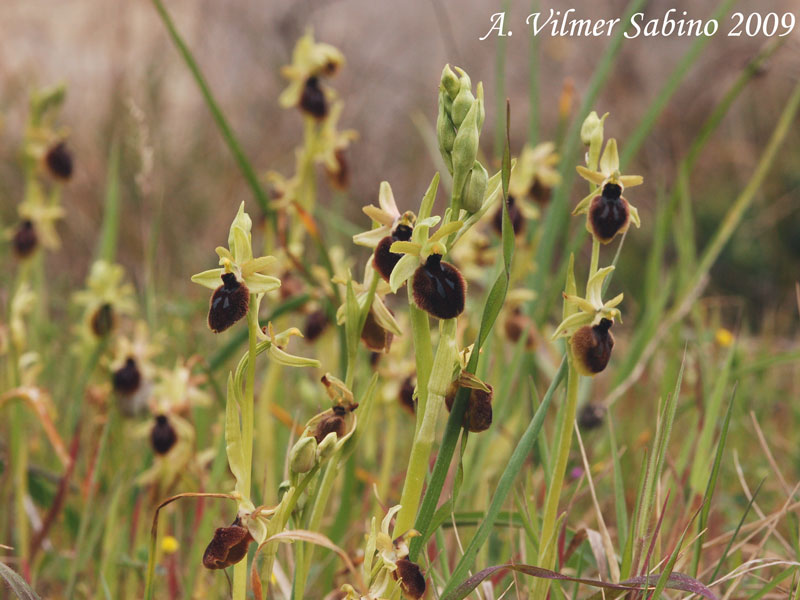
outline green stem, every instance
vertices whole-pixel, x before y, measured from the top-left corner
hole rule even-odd
[[[415,435],[421,423],[420,415],[424,414],[427,403],[428,387],[433,360],[433,350],[431,340],[429,318],[425,312],[417,307],[414,301],[411,285],[408,285],[409,314],[412,331],[416,364],[417,394],[416,420]]]
[[[413,527],[420,501],[431,452],[435,439],[436,427],[444,400],[445,394],[452,378],[452,372],[457,353],[455,337],[456,331],[456,318],[442,321],[439,343],[427,387],[428,396],[424,411],[418,410],[421,419],[412,448],[401,497],[401,508],[397,515],[394,533],[395,537],[407,532]]]
[[[599,264],[599,254],[600,244],[596,237],[592,236],[592,252],[591,259],[589,276],[588,278],[589,280],[597,273]]]
[[[248,358],[246,369],[245,390],[242,400],[241,411],[243,452],[244,456],[244,480],[242,486],[242,494],[249,499],[251,490],[253,443],[254,421],[254,396],[255,368],[257,352],[258,312],[258,302],[255,294],[250,294],[250,309],[247,314],[247,320],[249,337]],[[247,561],[242,560],[234,566],[233,600],[244,600],[246,596],[247,578]],[[229,402],[235,400],[228,398]]]
[[[551,480],[548,486],[543,515],[537,565],[543,568],[552,569],[555,565],[555,545],[557,533],[555,528],[559,501],[567,466],[577,408],[579,375],[575,369],[571,353],[568,349],[568,377],[566,403]],[[530,599],[546,598],[550,584],[549,580],[537,579],[531,589]]]

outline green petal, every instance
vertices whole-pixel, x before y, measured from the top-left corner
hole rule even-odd
[[[402,332],[399,325],[391,313],[379,297],[375,296],[373,300],[372,308],[376,321],[381,327],[397,336],[401,336]]]
[[[357,234],[353,236],[353,242],[357,245],[375,248],[382,239],[391,233],[391,229],[387,226],[382,226],[371,230]]]
[[[274,344],[270,345],[268,352],[271,358],[282,365],[293,367],[320,367],[320,362],[314,359],[306,358],[293,355],[286,352],[279,348]]]
[[[564,335],[569,335],[573,330],[589,324],[593,321],[594,316],[591,314],[583,312],[578,312],[564,319],[553,334],[552,338],[555,339]]]
[[[411,254],[406,254],[397,263],[391,273],[389,284],[393,292],[395,292],[404,284],[407,279],[413,275],[419,265],[419,258]]]
[[[239,265],[241,265],[252,259],[252,249],[249,235],[242,227],[234,227],[231,231],[233,238],[233,250],[234,262]]]
[[[390,252],[397,254],[408,254],[418,256],[420,252],[420,245],[413,242],[403,241],[394,241],[390,247]]]
[[[599,186],[603,184],[606,178],[603,174],[596,171],[592,171],[583,166],[580,165],[576,167],[576,170],[580,176],[590,182],[595,184]]]
[[[215,268],[194,275],[190,278],[193,282],[213,290],[222,285],[221,276],[224,272],[224,269],[220,268]]]
[[[594,197],[598,195],[598,191],[593,191],[581,200],[572,212],[572,216],[582,214],[588,212],[592,201]]]
[[[245,278],[245,282],[251,294],[265,293],[281,287],[281,282],[278,278],[257,273],[253,273],[246,277]]]
[[[271,265],[276,262],[276,258],[272,256],[262,256],[251,260],[242,266],[242,276],[245,278],[249,277],[251,274],[260,272]]]
[[[600,161],[600,169],[602,173],[609,175],[619,170],[619,158],[616,140],[612,138],[608,140],[608,141]]]

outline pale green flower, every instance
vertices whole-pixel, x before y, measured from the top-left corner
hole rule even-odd
[[[569,294],[564,294],[565,301],[570,307],[577,308],[577,312],[572,313],[564,319],[553,334],[553,339],[561,337],[569,337],[578,329],[586,325],[598,325],[603,318],[613,321],[616,319],[621,321],[621,313],[616,307],[623,301],[623,294],[621,293],[605,303],[602,299],[602,287],[605,279],[614,269],[613,265],[598,270],[589,280],[587,284],[587,293],[585,298]]]
[[[278,288],[282,282],[277,278],[262,273],[275,262],[275,258],[270,256],[253,257],[251,232],[252,226],[252,221],[250,217],[244,210],[244,202],[242,202],[235,218],[231,225],[228,240],[229,248],[217,247],[216,252],[219,257],[220,268],[211,269],[191,276],[192,281],[210,289],[216,289],[223,283],[221,278],[224,273],[233,273],[238,281],[245,283],[250,294],[259,294],[268,292]]]

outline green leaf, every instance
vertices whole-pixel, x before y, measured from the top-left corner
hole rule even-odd
[[[240,493],[246,479],[244,455],[242,441],[242,434],[239,419],[239,409],[240,399],[234,381],[233,375],[229,374],[227,385],[226,420],[225,430],[226,450],[230,469],[236,480],[236,491]]]

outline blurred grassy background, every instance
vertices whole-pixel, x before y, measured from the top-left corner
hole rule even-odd
[[[200,300],[204,292],[189,285],[188,275],[208,265],[207,249],[223,240],[234,206],[251,196],[186,69],[148,1],[84,0],[67,4],[46,0],[4,0],[0,5],[0,111],[4,124],[0,138],[0,217],[4,226],[14,222],[23,184],[16,157],[31,89],[64,80],[70,88],[61,122],[71,129],[70,143],[77,159],[77,173],[64,195],[68,216],[60,226],[65,251],[47,261],[53,281],[77,286],[85,278],[101,216],[109,147],[114,138],[122,143],[123,224],[118,257],[140,284],[147,243],[157,226],[157,277],[160,290]],[[495,118],[496,38],[479,41],[500,3],[452,0],[414,0],[409,2],[257,0],[171,0],[168,5],[252,161],[261,170],[294,171],[294,149],[302,135],[301,115],[279,109],[277,97],[284,84],[278,72],[306,25],[313,26],[318,39],[341,47],[349,63],[333,83],[346,103],[342,126],[359,130],[360,140],[351,148],[352,186],[348,196],[335,199],[347,218],[363,226],[359,207],[376,199],[380,180],[390,180],[402,209],[416,205],[430,178],[431,158],[412,116],[435,122],[437,81],[443,62],[462,65],[487,86],[487,129],[482,150],[491,156]],[[800,257],[800,139],[795,134],[788,142],[762,194],[769,199],[769,210],[753,209],[712,272],[710,292],[731,308],[731,327],[744,311],[752,326],[797,327],[793,286]],[[746,180],[800,70],[800,26],[755,82],[743,93],[702,156],[690,186],[699,240],[706,240]],[[675,185],[670,178],[701,123],[749,58],[766,42],[766,38],[726,38],[731,21],[726,18],[631,164],[630,171],[646,174],[646,185],[636,197],[645,227],[627,239],[634,247],[647,247],[659,194]],[[633,128],[693,39],[657,38],[627,40],[596,110],[613,113],[609,134],[623,140]],[[574,85],[577,105],[607,38],[540,38],[541,137],[555,136],[558,104],[564,85]],[[506,93],[512,105],[512,152],[517,153],[527,138],[530,35],[523,24],[531,6],[515,2],[505,22],[515,35],[507,39]],[[694,19],[709,16],[715,2],[651,1],[647,17],[661,16],[668,8],[686,9]],[[624,287],[638,285],[644,252],[624,252],[619,280]],[[734,11],[782,12],[797,7],[792,0],[738,1]],[[578,6],[581,16],[609,18],[622,15],[626,2],[608,1]],[[143,149],[152,152],[152,169],[142,168]],[[558,0],[544,6],[563,10],[576,4]],[[142,112],[134,118],[132,104]]]

